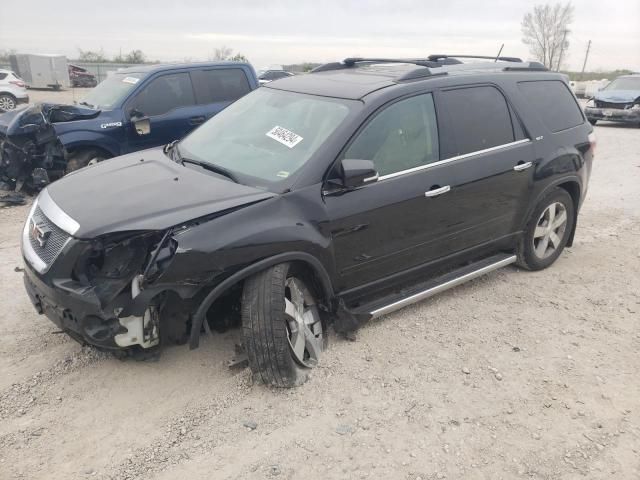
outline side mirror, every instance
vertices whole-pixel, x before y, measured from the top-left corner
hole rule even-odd
[[[132,118],[132,122],[134,127],[137,134],[141,136],[148,135],[151,129],[150,120],[148,117],[144,117],[140,118]]]
[[[369,160],[349,159],[344,159],[341,161],[342,179],[343,186],[350,188],[355,188],[370,183],[376,182],[378,179],[378,173],[373,162]]]

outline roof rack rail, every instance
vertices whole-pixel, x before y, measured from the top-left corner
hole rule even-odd
[[[503,68],[503,71],[548,71],[548,68],[543,65],[543,64],[539,62],[532,61],[524,63],[520,66],[508,66]]]
[[[355,67],[357,63],[405,63],[412,64],[423,67],[432,67],[430,68],[440,67],[444,65],[456,64],[463,63],[453,58],[445,59],[441,61],[426,59],[388,58],[375,58],[352,57],[344,59],[342,62],[332,62],[321,65],[312,70],[311,73],[316,73],[326,71],[337,70]],[[426,73],[421,76],[428,76]]]
[[[487,59],[497,61],[518,62],[522,62],[522,59],[518,57],[494,56],[468,55],[437,54],[432,54],[434,55],[429,55],[428,60],[433,61],[437,61],[441,59],[454,58]]]

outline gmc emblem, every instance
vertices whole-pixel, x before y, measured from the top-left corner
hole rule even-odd
[[[37,241],[41,248],[44,247],[50,235],[51,231],[43,225],[37,223],[32,218],[30,228],[30,232],[33,239]]]

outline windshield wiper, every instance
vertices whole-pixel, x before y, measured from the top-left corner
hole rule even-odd
[[[201,167],[214,173],[216,173],[224,176],[236,183],[240,183],[236,176],[232,172],[225,168],[217,165],[202,161],[192,159],[184,157],[181,157],[181,162],[184,166],[184,163],[190,163]]]
[[[174,141],[166,146],[167,150],[170,148],[171,159],[183,165],[187,163],[193,164],[212,172],[226,177],[236,183],[240,183],[237,177],[229,170],[223,167],[207,162],[188,158],[183,156],[180,152],[178,147],[178,143]]]

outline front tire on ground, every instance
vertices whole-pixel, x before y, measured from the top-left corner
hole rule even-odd
[[[575,219],[575,210],[573,200],[567,191],[558,187],[545,196],[535,208],[528,222],[518,248],[518,265],[531,270],[540,270],[548,267],[559,257],[567,243],[574,227]]]
[[[242,299],[242,321],[243,335],[251,369],[256,379],[267,385],[279,387],[294,387],[306,381],[312,368],[317,364],[321,353],[324,348],[326,337],[312,284],[303,271],[288,263],[283,263],[256,274],[245,281]]]

